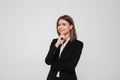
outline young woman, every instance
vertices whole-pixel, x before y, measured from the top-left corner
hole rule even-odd
[[[76,72],[75,71],[75,67],[76,67],[81,55],[83,46],[83,42],[82,42],[79,40],[77,40],[77,36],[76,34],[74,22],[72,18],[68,15],[62,15],[64,16],[60,16],[57,21],[57,25],[56,23],[57,28],[58,38],[52,40],[48,53],[45,59],[46,64],[51,65],[51,67],[48,75],[47,80],[77,80]]]

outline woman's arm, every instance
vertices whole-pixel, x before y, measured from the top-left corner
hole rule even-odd
[[[54,39],[51,43],[48,53],[45,59],[46,64],[51,65],[55,60],[54,61],[58,48],[55,47],[56,40]]]

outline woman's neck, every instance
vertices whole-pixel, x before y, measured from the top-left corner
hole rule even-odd
[[[69,34],[68,33],[66,36],[65,34],[65,40],[66,42],[68,38],[70,38]]]

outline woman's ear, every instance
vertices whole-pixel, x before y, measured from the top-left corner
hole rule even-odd
[[[72,24],[70,27],[70,31],[73,27],[73,26]]]

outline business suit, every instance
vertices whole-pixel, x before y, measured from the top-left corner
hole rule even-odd
[[[57,39],[53,39],[52,44],[51,42],[50,48],[47,55],[45,59],[46,64],[51,65],[51,67],[48,75],[47,80],[56,80],[56,75],[58,71],[60,71],[60,75],[59,80],[77,80],[76,71],[75,73],[75,68],[78,62],[82,51],[83,45],[83,43],[81,41],[77,40],[71,41],[73,42],[69,41],[68,42],[64,48],[61,54],[61,56],[59,59],[60,45],[57,49],[55,46],[56,41],[57,43]]]

